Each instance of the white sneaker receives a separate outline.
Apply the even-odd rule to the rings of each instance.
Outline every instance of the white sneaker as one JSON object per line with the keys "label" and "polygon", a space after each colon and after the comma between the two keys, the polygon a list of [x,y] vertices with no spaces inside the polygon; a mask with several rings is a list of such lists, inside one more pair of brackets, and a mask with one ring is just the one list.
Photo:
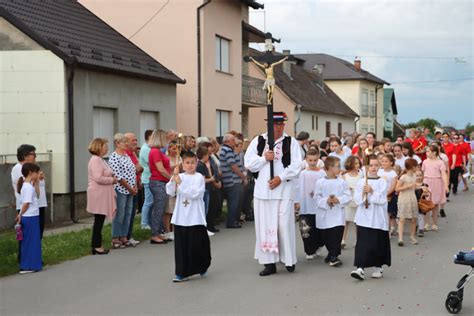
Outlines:
{"label": "white sneaker", "polygon": [[375,266],[374,271],[371,276],[373,278],[382,278],[383,276],[383,268],[378,268],[376,267]]}
{"label": "white sneaker", "polygon": [[312,255],[306,255],[306,260],[311,260],[315,259],[316,255],[314,254]]}
{"label": "white sneaker", "polygon": [[140,241],[134,240],[132,237],[128,242],[129,245],[133,247],[136,247],[139,243],[140,245]]}
{"label": "white sneaker", "polygon": [[167,239],[174,240],[174,232],[168,232],[170,233],[166,233],[165,236]]}
{"label": "white sneaker", "polygon": [[37,271],[31,270],[21,270],[20,269],[19,274],[25,274],[34,273]]}
{"label": "white sneaker", "polygon": [[210,232],[208,229],[207,232],[208,236],[214,236],[215,234],[216,233]]}
{"label": "white sneaker", "polygon": [[143,225],[140,227],[144,230],[151,230],[151,227],[148,225]]}
{"label": "white sneaker", "polygon": [[351,272],[351,277],[352,277],[359,280],[364,280],[365,278],[365,274],[363,269],[361,268],[357,268],[357,269]]}

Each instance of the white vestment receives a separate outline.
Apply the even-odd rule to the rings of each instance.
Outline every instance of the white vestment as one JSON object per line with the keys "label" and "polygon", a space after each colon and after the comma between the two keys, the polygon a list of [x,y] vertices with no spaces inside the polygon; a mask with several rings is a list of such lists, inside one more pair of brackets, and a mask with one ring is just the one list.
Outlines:
{"label": "white vestment", "polygon": [[363,192],[363,188],[365,185],[365,179],[360,179],[357,184],[354,195],[354,201],[358,206],[356,213],[355,220],[356,225],[359,226],[387,231],[389,227],[389,220],[387,210],[388,205],[387,198],[387,182],[384,178],[372,179],[368,178],[368,185],[373,188],[374,192],[368,194],[368,198],[369,204],[367,209],[365,206],[365,195]]}
{"label": "white vestment", "polygon": [[[282,162],[283,154],[283,141],[287,134],[285,134],[275,141],[274,176],[278,176],[283,181],[277,188],[270,190],[268,183],[270,176],[270,163],[264,158],[264,154],[268,149],[268,143],[260,157],[258,154],[257,148],[258,142],[258,137],[254,138],[248,148],[244,158],[246,168],[252,172],[258,172],[259,175],[255,182],[254,197],[254,210],[256,237],[255,258],[262,264],[266,264],[275,263],[281,261],[288,267],[296,263],[295,226],[295,222],[293,209],[294,189],[295,182],[301,170],[302,157],[299,145],[295,138],[291,138],[290,153],[291,159],[289,164],[285,169]],[[261,135],[267,140],[267,133]]]}
{"label": "white vestment", "polygon": [[201,225],[206,226],[206,219],[204,201],[203,199],[205,191],[205,183],[204,178],[201,174],[197,172],[193,174],[187,174],[185,173],[179,174],[182,183],[178,185],[173,181],[169,181],[166,185],[166,191],[169,196],[177,196],[175,207],[171,220],[171,224],[182,226],[190,226]]}

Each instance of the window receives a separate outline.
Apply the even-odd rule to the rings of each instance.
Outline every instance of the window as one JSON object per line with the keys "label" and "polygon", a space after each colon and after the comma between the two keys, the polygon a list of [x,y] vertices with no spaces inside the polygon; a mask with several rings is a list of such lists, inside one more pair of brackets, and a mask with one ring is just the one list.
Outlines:
{"label": "window", "polygon": [[221,137],[225,135],[229,130],[229,113],[231,112],[218,110],[216,112],[216,137]]}
{"label": "window", "polygon": [[368,101],[368,91],[364,89],[362,91],[361,108],[361,116],[364,117],[368,117],[369,113],[368,106],[369,105]]}
{"label": "window", "polygon": [[370,125],[370,132],[375,132],[375,129],[374,125]]}
{"label": "window", "polygon": [[102,138],[106,138],[108,141],[109,152],[105,155],[107,156],[113,152],[114,145],[113,138],[116,130],[115,125],[115,120],[116,122],[115,116],[116,110],[108,108],[94,107],[93,110],[93,137],[95,138],[99,137]]}
{"label": "window", "polygon": [[229,73],[230,72],[229,67],[229,65],[230,41],[221,37],[217,36],[216,35],[215,42],[215,68],[216,70]]}
{"label": "window", "polygon": [[140,140],[140,144],[144,143],[145,139],[144,140],[144,135],[146,130],[154,130],[159,128],[158,121],[159,123],[159,112],[145,111],[140,111],[140,133],[139,137],[136,137]]}
{"label": "window", "polygon": [[368,129],[368,125],[366,124],[362,124],[361,127],[361,134],[365,134],[364,135],[369,131]]}
{"label": "window", "polygon": [[326,137],[330,137],[331,131],[331,122],[327,121],[326,122]]}
{"label": "window", "polygon": [[369,105],[369,116],[371,117],[375,117],[375,105],[376,107],[375,99],[375,95],[373,91],[370,92]]}
{"label": "window", "polygon": [[341,137],[342,137],[342,123],[338,123],[338,136]]}
{"label": "window", "polygon": [[312,130],[315,130],[315,117],[316,116],[312,115]]}

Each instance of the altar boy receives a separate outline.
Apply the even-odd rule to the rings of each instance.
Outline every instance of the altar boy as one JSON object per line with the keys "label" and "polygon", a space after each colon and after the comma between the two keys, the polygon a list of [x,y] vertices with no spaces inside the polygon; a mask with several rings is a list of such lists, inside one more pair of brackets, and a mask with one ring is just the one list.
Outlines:
{"label": "altar boy", "polygon": [[197,163],[197,159],[194,153],[190,151],[184,153],[182,159],[182,164],[185,174],[179,174],[179,167],[176,168],[170,181],[166,186],[166,191],[168,195],[173,196],[177,195],[176,204],[171,221],[174,227],[175,269],[175,276],[172,282],[180,282],[188,280],[188,277],[197,274],[205,276],[209,267],[211,262],[210,243],[206,227],[206,219],[205,208],[203,198],[205,191],[205,183],[204,178],[200,173],[196,173]]}
{"label": "altar boy", "polygon": [[312,148],[307,151],[305,160],[307,165],[306,169],[301,172],[296,187],[295,206],[295,210],[299,212],[299,225],[307,260],[313,260],[319,247],[316,231],[316,205],[314,197],[314,184],[326,175],[325,171],[317,166],[319,158],[319,150]]}
{"label": "altar boy", "polygon": [[365,275],[364,268],[371,267],[375,267],[371,278],[383,278],[383,272],[382,265],[391,266],[391,254],[389,234],[389,220],[387,210],[387,185],[386,180],[377,176],[377,173],[380,168],[378,158],[374,155],[369,156],[368,176],[367,183],[365,179],[360,179],[356,186],[354,196],[354,201],[358,206],[355,217],[355,223],[357,226],[357,243],[355,249],[355,255],[354,264],[357,269],[351,272],[351,276],[359,280],[365,280]]}
{"label": "altar boy", "polygon": [[340,266],[342,262],[339,258],[341,251],[341,245],[345,222],[345,213],[344,206],[350,202],[351,198],[350,190],[345,181],[342,177],[338,177],[341,171],[340,159],[337,157],[327,157],[324,163],[325,165],[326,176],[317,181],[314,189],[316,202],[316,227],[317,235],[319,240],[318,245],[326,246],[328,253],[325,262],[334,267]]}

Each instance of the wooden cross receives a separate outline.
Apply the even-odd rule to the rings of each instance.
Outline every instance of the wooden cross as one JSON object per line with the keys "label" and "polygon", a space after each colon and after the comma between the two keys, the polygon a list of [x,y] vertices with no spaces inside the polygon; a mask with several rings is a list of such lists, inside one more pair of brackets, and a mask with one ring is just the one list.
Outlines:
{"label": "wooden cross", "polygon": [[190,203],[187,199],[186,199],[181,203],[183,203],[186,208]]}
{"label": "wooden cross", "polygon": [[[266,33],[265,38],[265,52],[263,55],[252,58],[248,56],[243,57],[245,62],[254,62],[257,66],[262,67],[265,71],[266,75],[266,79],[264,87],[267,93],[267,119],[268,141],[269,150],[273,150],[274,146],[273,113],[273,89],[275,84],[275,80],[273,76],[273,66],[279,64],[288,59],[288,56],[275,55],[273,52],[274,48],[273,44],[274,40],[271,33]],[[274,170],[273,161],[270,161],[270,179],[274,179]]]}

